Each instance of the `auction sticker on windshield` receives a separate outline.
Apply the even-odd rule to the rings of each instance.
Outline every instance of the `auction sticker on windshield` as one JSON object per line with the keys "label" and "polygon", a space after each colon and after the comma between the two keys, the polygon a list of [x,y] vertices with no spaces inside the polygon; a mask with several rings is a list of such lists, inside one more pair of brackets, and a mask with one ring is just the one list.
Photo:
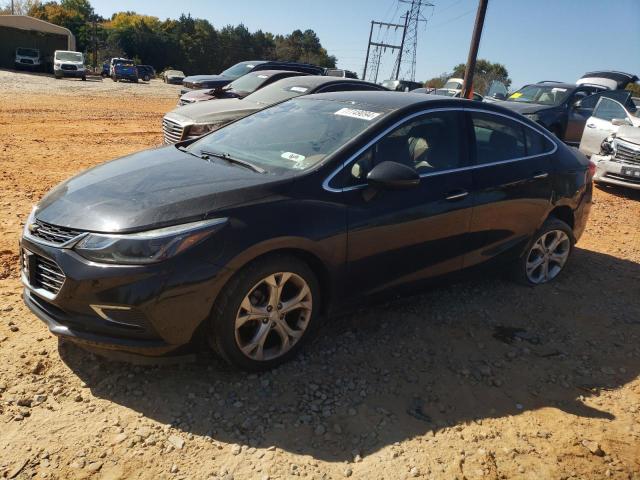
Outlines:
{"label": "auction sticker on windshield", "polygon": [[347,117],[356,118],[368,121],[370,121],[381,115],[381,113],[368,111],[364,110],[349,108],[343,108],[335,112],[335,115],[345,116]]}
{"label": "auction sticker on windshield", "polygon": [[282,158],[296,162],[298,162],[303,161],[306,157],[302,155],[291,152],[285,152],[281,154]]}
{"label": "auction sticker on windshield", "polygon": [[290,88],[290,91],[293,91],[303,93],[307,91],[309,89],[305,87],[303,87],[295,86]]}

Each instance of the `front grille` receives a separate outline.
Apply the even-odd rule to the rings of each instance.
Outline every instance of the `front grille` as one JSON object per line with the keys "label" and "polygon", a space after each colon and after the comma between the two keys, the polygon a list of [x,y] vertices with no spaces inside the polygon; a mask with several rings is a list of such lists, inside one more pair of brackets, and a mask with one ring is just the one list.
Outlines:
{"label": "front grille", "polygon": [[34,61],[29,59],[21,59],[20,62],[24,64],[34,64]]}
{"label": "front grille", "polygon": [[71,65],[63,64],[61,67],[62,70],[76,71],[77,69],[78,68],[74,65]]}
{"label": "front grille", "polygon": [[608,173],[604,176],[610,178],[617,180],[640,185],[640,178],[636,177],[632,177],[627,175]]}
{"label": "front grille", "polygon": [[34,253],[22,250],[22,269],[31,286],[35,288],[40,288],[49,292],[55,295],[59,292],[66,278],[61,269],[55,261],[46,258]]}
{"label": "front grille", "polygon": [[623,162],[630,163],[640,163],[640,147],[637,149],[632,148],[620,142],[617,142],[616,149],[615,159]]}
{"label": "front grille", "polygon": [[82,233],[81,231],[56,226],[36,220],[34,226],[29,228],[29,231],[32,236],[42,239],[55,244],[62,244],[76,237]]}
{"label": "front grille", "polygon": [[176,143],[182,140],[184,133],[184,128],[177,123],[170,120],[165,117],[162,122],[162,127],[164,138],[164,142],[167,144],[171,144]]}

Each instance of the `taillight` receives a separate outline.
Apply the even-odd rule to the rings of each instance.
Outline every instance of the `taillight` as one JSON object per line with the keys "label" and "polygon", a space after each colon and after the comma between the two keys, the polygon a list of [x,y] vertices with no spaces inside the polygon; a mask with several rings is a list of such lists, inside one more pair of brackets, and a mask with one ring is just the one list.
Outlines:
{"label": "taillight", "polygon": [[591,160],[589,160],[588,169],[590,179],[591,177],[592,179],[595,175],[596,171],[596,164]]}

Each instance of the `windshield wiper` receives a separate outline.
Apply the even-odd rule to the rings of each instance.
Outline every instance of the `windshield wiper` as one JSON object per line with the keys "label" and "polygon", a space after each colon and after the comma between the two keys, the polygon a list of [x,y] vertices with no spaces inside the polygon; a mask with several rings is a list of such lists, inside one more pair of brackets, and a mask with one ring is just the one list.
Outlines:
{"label": "windshield wiper", "polygon": [[250,162],[233,157],[227,153],[222,153],[212,152],[203,150],[199,153],[202,155],[202,158],[211,157],[219,158],[227,161],[244,167],[254,171],[261,174],[266,173],[266,170]]}
{"label": "windshield wiper", "polygon": [[184,146],[180,145],[176,145],[176,148],[181,151],[185,153],[189,154],[198,158],[202,158],[200,156],[194,153],[189,150]]}

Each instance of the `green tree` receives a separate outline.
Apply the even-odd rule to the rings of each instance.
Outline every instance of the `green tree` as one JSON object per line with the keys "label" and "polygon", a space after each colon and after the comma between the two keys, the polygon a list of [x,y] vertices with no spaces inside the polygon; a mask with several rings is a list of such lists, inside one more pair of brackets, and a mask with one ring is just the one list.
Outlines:
{"label": "green tree", "polygon": [[[474,71],[474,91],[480,94],[485,94],[491,82],[495,80],[500,81],[505,84],[508,89],[511,84],[507,68],[503,64],[497,63],[493,63],[484,59],[478,59]],[[451,77],[456,77],[463,78],[467,65],[462,63],[455,66],[451,75]]]}

